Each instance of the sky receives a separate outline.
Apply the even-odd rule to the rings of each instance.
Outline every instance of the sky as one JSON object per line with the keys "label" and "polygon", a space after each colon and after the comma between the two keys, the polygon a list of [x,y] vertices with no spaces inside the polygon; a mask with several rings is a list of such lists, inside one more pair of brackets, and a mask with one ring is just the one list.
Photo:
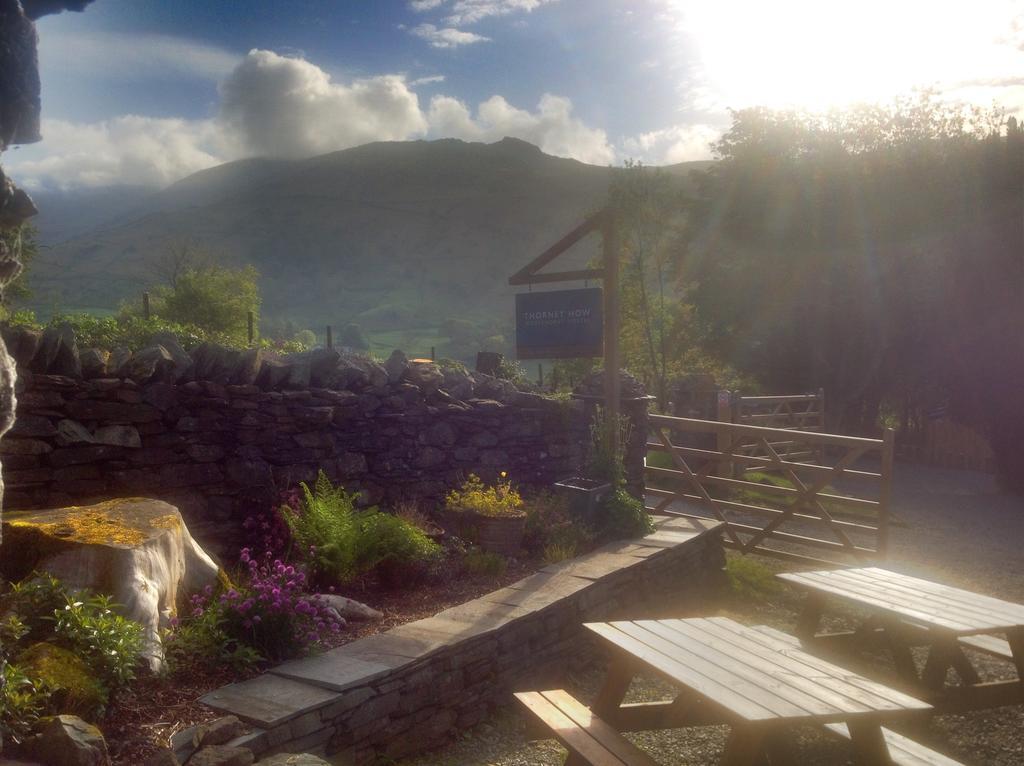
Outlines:
{"label": "sky", "polygon": [[97,0],[83,12],[46,17],[38,23],[43,100],[43,142],[10,150],[2,159],[13,177],[31,189],[135,185],[158,188],[213,165],[250,156],[306,157],[380,140],[454,138],[491,142],[509,135],[532,142],[548,153],[602,166],[632,159],[655,165],[710,158],[712,144],[730,124],[729,110],[761,105],[816,110],[864,101],[884,101],[926,86],[943,96],[1024,115],[1024,0],[862,0],[856,4],[817,0],[392,0]]}

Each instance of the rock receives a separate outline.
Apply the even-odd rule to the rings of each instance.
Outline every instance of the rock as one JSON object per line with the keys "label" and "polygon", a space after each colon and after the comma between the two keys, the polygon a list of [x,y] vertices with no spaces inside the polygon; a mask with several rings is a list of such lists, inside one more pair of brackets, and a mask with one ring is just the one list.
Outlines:
{"label": "rock", "polygon": [[283,359],[275,355],[265,354],[258,376],[254,384],[264,390],[276,390],[281,388],[291,375],[291,365]]}
{"label": "rock", "polygon": [[73,652],[50,643],[40,642],[29,647],[17,657],[15,663],[31,677],[42,681],[51,693],[50,701],[51,709],[59,709],[71,714],[92,718],[100,714],[107,703],[107,694],[101,682],[96,678],[88,665]]}
{"label": "rock", "polygon": [[97,428],[93,436],[94,443],[137,449],[142,447],[141,438],[138,429],[133,426],[125,425],[112,425]]}
{"label": "rock", "polygon": [[57,715],[41,719],[36,727],[37,734],[26,742],[22,748],[24,754],[49,766],[109,766],[110,761],[105,741],[99,729],[76,716],[70,715]]}
{"label": "rock", "polygon": [[331,766],[328,762],[318,757],[311,754],[294,754],[280,753],[258,761],[256,766]]}
{"label": "rock", "polygon": [[48,417],[40,415],[19,414],[11,430],[11,434],[24,437],[39,438],[44,438],[56,435],[57,431],[52,422]]}
{"label": "rock", "polygon": [[88,348],[81,352],[79,356],[81,367],[82,376],[87,379],[103,378],[107,373],[108,362],[111,355],[110,352],[95,348]]}
{"label": "rock", "polygon": [[250,766],[254,761],[253,752],[245,748],[233,747],[222,745],[212,745],[201,749],[189,759],[188,766]]}
{"label": "rock", "polygon": [[444,381],[444,377],[437,365],[430,361],[414,360],[409,362],[404,374],[403,379],[417,386],[422,391],[427,392],[437,390]]}
{"label": "rock", "polygon": [[214,745],[223,745],[247,733],[248,729],[236,716],[225,716],[211,722],[192,726],[175,733],[170,738],[169,744],[175,758],[181,763],[186,763],[193,754],[202,747]]}
{"label": "rock", "polygon": [[303,356],[308,362],[310,372],[309,379],[309,386],[320,388],[332,388],[336,385],[338,364],[342,355],[336,349],[319,348],[306,352]]}
{"label": "rock", "polygon": [[235,716],[224,716],[206,724],[200,725],[199,740],[203,747],[211,745],[223,745],[248,732],[248,728]]}
{"label": "rock", "polygon": [[443,381],[441,388],[455,399],[463,401],[473,397],[474,388],[472,379],[466,370],[455,367],[447,367],[442,369]]}
{"label": "rock", "polygon": [[154,335],[153,342],[163,347],[170,355],[174,364],[171,374],[172,383],[189,379],[194,370],[194,364],[190,355],[181,347],[176,336],[169,332],[162,332]]}
{"label": "rock", "polygon": [[225,384],[230,383],[237,373],[241,359],[242,352],[213,343],[205,342],[193,349],[191,356],[194,365],[193,370],[193,376],[196,380],[209,381]]}
{"label": "rock", "polygon": [[0,333],[10,353],[20,367],[26,367],[30,365],[38,350],[42,335],[42,331],[23,326],[6,326],[0,329]]}
{"label": "rock", "polygon": [[388,374],[389,382],[393,384],[397,383],[401,381],[408,365],[408,357],[400,350],[396,349],[392,353],[384,365]]}
{"label": "rock", "polygon": [[176,508],[164,502],[140,498],[110,500],[99,504],[50,510],[11,512],[3,520],[4,555],[0,562],[0,571],[10,580],[18,580],[35,570],[45,571],[62,580],[70,588],[86,588],[112,596],[114,602],[123,605],[123,614],[143,625],[146,642],[145,656],[154,672],[163,666],[158,634],[163,616],[186,608],[189,595],[217,582],[218,567],[190,535]]}
{"label": "rock", "polygon": [[341,617],[355,621],[374,621],[383,619],[383,613],[355,600],[335,594],[319,594],[320,598]]}
{"label": "rock", "polygon": [[231,383],[238,385],[254,385],[257,379],[263,362],[263,351],[257,348],[243,350],[240,354],[237,366],[231,378]]}
{"label": "rock", "polygon": [[368,358],[352,354],[343,354],[339,360],[337,370],[339,388],[358,391],[368,387],[385,386],[388,382],[388,372],[382,365]]}
{"label": "rock", "polygon": [[153,754],[144,762],[144,766],[180,766],[184,762],[177,757],[169,748],[162,748]]}
{"label": "rock", "polygon": [[512,402],[519,392],[510,382],[481,373],[474,373],[472,377],[474,381],[474,398],[491,400],[507,404]]}
{"label": "rock", "polygon": [[75,444],[92,443],[96,441],[88,429],[83,425],[77,421],[69,419],[63,419],[58,422],[55,440],[59,446],[67,446]]}
{"label": "rock", "polygon": [[504,358],[502,354],[496,352],[480,351],[477,355],[475,371],[490,376],[495,376],[503,363]]}
{"label": "rock", "polygon": [[116,347],[110,354],[107,360],[106,371],[106,375],[118,378],[123,378],[127,376],[128,366],[132,357],[132,351],[124,347]]}
{"label": "rock", "polygon": [[143,349],[133,354],[127,365],[127,376],[139,384],[152,380],[160,381],[173,377],[175,365],[172,355],[161,345],[155,345]]}
{"label": "rock", "polygon": [[78,356],[78,349],[74,329],[68,322],[56,327],[48,327],[43,331],[37,352],[29,366],[32,372],[43,374],[56,374],[74,378],[81,378],[81,366]]}

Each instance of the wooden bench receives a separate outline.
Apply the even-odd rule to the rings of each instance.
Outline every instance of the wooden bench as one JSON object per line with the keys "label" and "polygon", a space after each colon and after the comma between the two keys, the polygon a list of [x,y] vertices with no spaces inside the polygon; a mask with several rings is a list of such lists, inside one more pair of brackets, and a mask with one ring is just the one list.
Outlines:
{"label": "wooden bench", "polygon": [[[962,764],[903,735],[883,727],[882,732],[894,766],[962,766]],[[753,629],[780,642],[784,642],[795,648],[801,648],[801,643],[797,638],[768,626],[754,626]],[[823,726],[828,732],[846,739],[850,738],[848,727],[843,723],[834,723]]]}
{"label": "wooden bench", "polygon": [[532,692],[521,692],[513,695],[571,752],[565,766],[588,764],[594,766],[657,766],[656,762],[626,739],[607,723],[594,715],[587,707],[563,690],[551,690]]}

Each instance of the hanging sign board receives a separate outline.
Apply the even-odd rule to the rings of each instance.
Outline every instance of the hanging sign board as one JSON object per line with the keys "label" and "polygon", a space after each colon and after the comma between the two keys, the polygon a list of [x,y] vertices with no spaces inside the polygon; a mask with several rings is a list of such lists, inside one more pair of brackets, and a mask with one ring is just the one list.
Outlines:
{"label": "hanging sign board", "polygon": [[603,356],[602,288],[597,288],[578,289],[516,294],[516,343],[518,359],[583,358]]}

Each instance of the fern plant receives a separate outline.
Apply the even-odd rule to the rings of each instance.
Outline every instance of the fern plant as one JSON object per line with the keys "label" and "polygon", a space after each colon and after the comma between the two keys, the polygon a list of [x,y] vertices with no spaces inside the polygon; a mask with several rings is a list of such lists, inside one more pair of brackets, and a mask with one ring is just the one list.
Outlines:
{"label": "fern plant", "polygon": [[294,553],[308,563],[311,577],[331,579],[341,582],[350,579],[356,572],[356,494],[346,492],[342,486],[335,487],[321,469],[312,489],[305,483],[300,484],[302,497],[299,509],[282,505],[281,512],[291,534]]}

